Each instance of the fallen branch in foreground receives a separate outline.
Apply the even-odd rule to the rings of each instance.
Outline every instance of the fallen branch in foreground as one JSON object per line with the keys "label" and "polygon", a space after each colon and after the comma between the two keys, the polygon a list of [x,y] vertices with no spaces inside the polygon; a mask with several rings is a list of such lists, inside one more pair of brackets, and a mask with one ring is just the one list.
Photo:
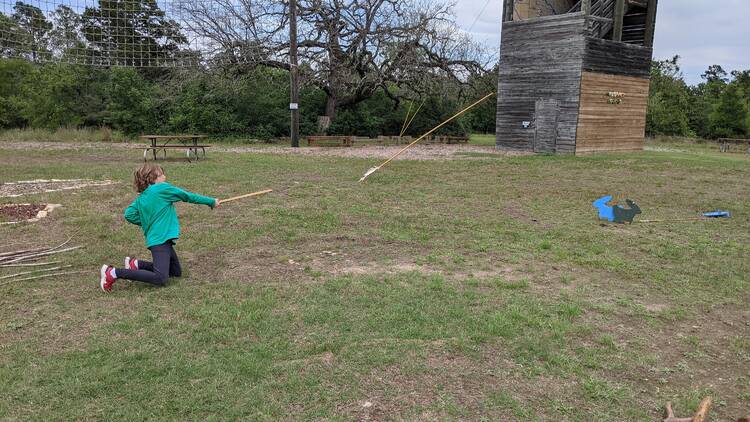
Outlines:
{"label": "fallen branch in foreground", "polygon": [[10,256],[15,256],[24,254],[28,253],[37,252],[48,250],[48,248],[37,248],[35,249],[31,249],[16,251],[12,251],[8,252],[0,253],[0,258],[6,258]]}
{"label": "fallen branch in foreground", "polygon": [[31,256],[38,253],[47,252],[52,252],[58,250],[66,245],[71,241],[72,237],[69,237],[66,241],[59,245],[54,247],[48,248],[43,247],[17,251],[7,252],[0,254],[0,264],[5,264],[10,263],[18,258],[27,256]]}
{"label": "fallen branch in foreground", "polygon": [[30,271],[23,272],[5,276],[0,277],[0,280],[2,280],[30,274],[45,272],[49,272],[64,269],[73,267],[73,265],[65,265],[67,266],[62,266],[45,269],[41,269]]}
{"label": "fallen branch in foreground", "polygon": [[50,265],[58,264],[59,263],[63,261],[49,261],[51,262],[33,263],[28,263],[22,264],[24,263],[10,264],[0,264],[0,268],[22,267],[32,267]]}
{"label": "fallen branch in foreground", "polygon": [[24,278],[18,279],[13,279],[0,284],[2,286],[12,283],[12,282],[23,281],[38,279],[51,277],[56,276],[63,276],[70,275],[87,273],[91,274],[91,271],[76,271],[72,272],[65,272],[46,274],[38,276]]}
{"label": "fallen branch in foreground", "polygon": [[30,260],[38,259],[42,257],[71,251],[79,249],[84,246],[77,246],[75,247],[71,247],[69,248],[34,254],[22,256],[3,262],[5,264],[10,264],[23,261]]}

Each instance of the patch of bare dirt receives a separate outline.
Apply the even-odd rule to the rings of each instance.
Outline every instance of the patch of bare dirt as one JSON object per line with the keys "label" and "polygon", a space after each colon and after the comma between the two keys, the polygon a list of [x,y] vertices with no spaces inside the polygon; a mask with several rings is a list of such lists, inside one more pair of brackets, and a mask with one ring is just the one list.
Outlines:
{"label": "patch of bare dirt", "polygon": [[[342,148],[310,147],[296,148],[276,146],[217,146],[211,148],[212,152],[246,153],[313,156],[330,157],[387,159],[400,151],[404,146],[373,145]],[[484,146],[460,144],[418,144],[404,152],[396,160],[470,160],[492,156],[507,157],[534,155],[528,152]],[[120,149],[143,150],[144,144],[140,143],[72,143],[50,142],[4,142],[0,145],[1,149],[42,150]]]}
{"label": "patch of bare dirt", "polygon": [[0,184],[0,197],[18,197],[26,195],[81,189],[89,187],[97,187],[113,185],[115,182],[108,180],[97,181],[85,179],[53,179],[49,180],[36,180],[12,182],[8,182]]}
{"label": "patch of bare dirt", "polygon": [[[491,396],[495,394],[509,394],[517,400],[521,406],[533,409],[536,405],[569,396],[575,391],[576,381],[544,376],[533,378],[523,376],[523,367],[511,359],[508,349],[500,345],[485,346],[479,356],[471,358],[446,350],[441,341],[425,344],[424,356],[410,356],[406,360],[418,362],[415,368],[406,369],[397,365],[375,370],[361,379],[359,384],[367,387],[363,396],[355,401],[338,405],[337,414],[359,421],[375,421],[399,419],[425,421],[452,419],[449,407],[457,404],[470,415],[482,415],[483,420],[519,420],[514,410],[492,405]],[[464,415],[463,420],[479,420],[480,416],[468,417]]]}
{"label": "patch of bare dirt", "polygon": [[[600,325],[602,331],[610,334],[622,350],[622,355],[639,355],[645,358],[643,364],[629,367],[626,372],[602,374],[608,378],[627,382],[642,395],[645,408],[662,408],[666,403],[665,399],[658,401],[656,397],[664,397],[673,402],[694,392],[703,391],[707,394],[715,394],[714,399],[722,404],[711,409],[711,420],[734,420],[747,413],[748,401],[739,396],[748,391],[742,387],[742,377],[750,376],[750,310],[743,306],[725,305],[707,305],[705,309],[699,310],[696,318],[651,327],[642,319],[611,315],[606,323]],[[663,310],[669,305],[649,304],[644,308]],[[690,409],[681,409],[680,413],[688,413]]]}

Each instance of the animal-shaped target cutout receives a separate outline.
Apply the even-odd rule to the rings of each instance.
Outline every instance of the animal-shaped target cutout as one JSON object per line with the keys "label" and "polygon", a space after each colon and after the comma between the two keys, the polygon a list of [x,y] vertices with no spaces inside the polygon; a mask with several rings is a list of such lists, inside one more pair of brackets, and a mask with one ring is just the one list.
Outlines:
{"label": "animal-shaped target cutout", "polygon": [[621,224],[628,223],[632,224],[636,216],[637,215],[643,213],[639,207],[634,201],[627,199],[626,202],[629,208],[618,205],[607,205],[612,201],[613,197],[611,196],[605,196],[593,202],[592,206],[598,210],[600,219]]}

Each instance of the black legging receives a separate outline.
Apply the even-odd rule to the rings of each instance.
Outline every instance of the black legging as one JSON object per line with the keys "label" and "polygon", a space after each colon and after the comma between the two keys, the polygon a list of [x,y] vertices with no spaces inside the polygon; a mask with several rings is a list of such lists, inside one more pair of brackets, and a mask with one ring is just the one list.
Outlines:
{"label": "black legging", "polygon": [[115,270],[118,278],[144,282],[157,286],[165,286],[169,277],[180,277],[182,272],[179,260],[173,247],[174,241],[169,241],[161,245],[154,246],[149,249],[152,255],[153,263],[148,261],[138,260],[139,270],[122,269],[118,268]]}

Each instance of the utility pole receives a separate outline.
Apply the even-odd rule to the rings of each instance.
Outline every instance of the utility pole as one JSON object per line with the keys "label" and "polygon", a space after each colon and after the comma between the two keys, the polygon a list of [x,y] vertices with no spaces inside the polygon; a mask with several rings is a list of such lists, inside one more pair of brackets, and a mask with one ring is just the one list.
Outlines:
{"label": "utility pole", "polygon": [[291,139],[292,147],[299,147],[299,75],[297,51],[297,0],[289,0],[290,38],[290,68],[291,82],[290,97],[291,125]]}

